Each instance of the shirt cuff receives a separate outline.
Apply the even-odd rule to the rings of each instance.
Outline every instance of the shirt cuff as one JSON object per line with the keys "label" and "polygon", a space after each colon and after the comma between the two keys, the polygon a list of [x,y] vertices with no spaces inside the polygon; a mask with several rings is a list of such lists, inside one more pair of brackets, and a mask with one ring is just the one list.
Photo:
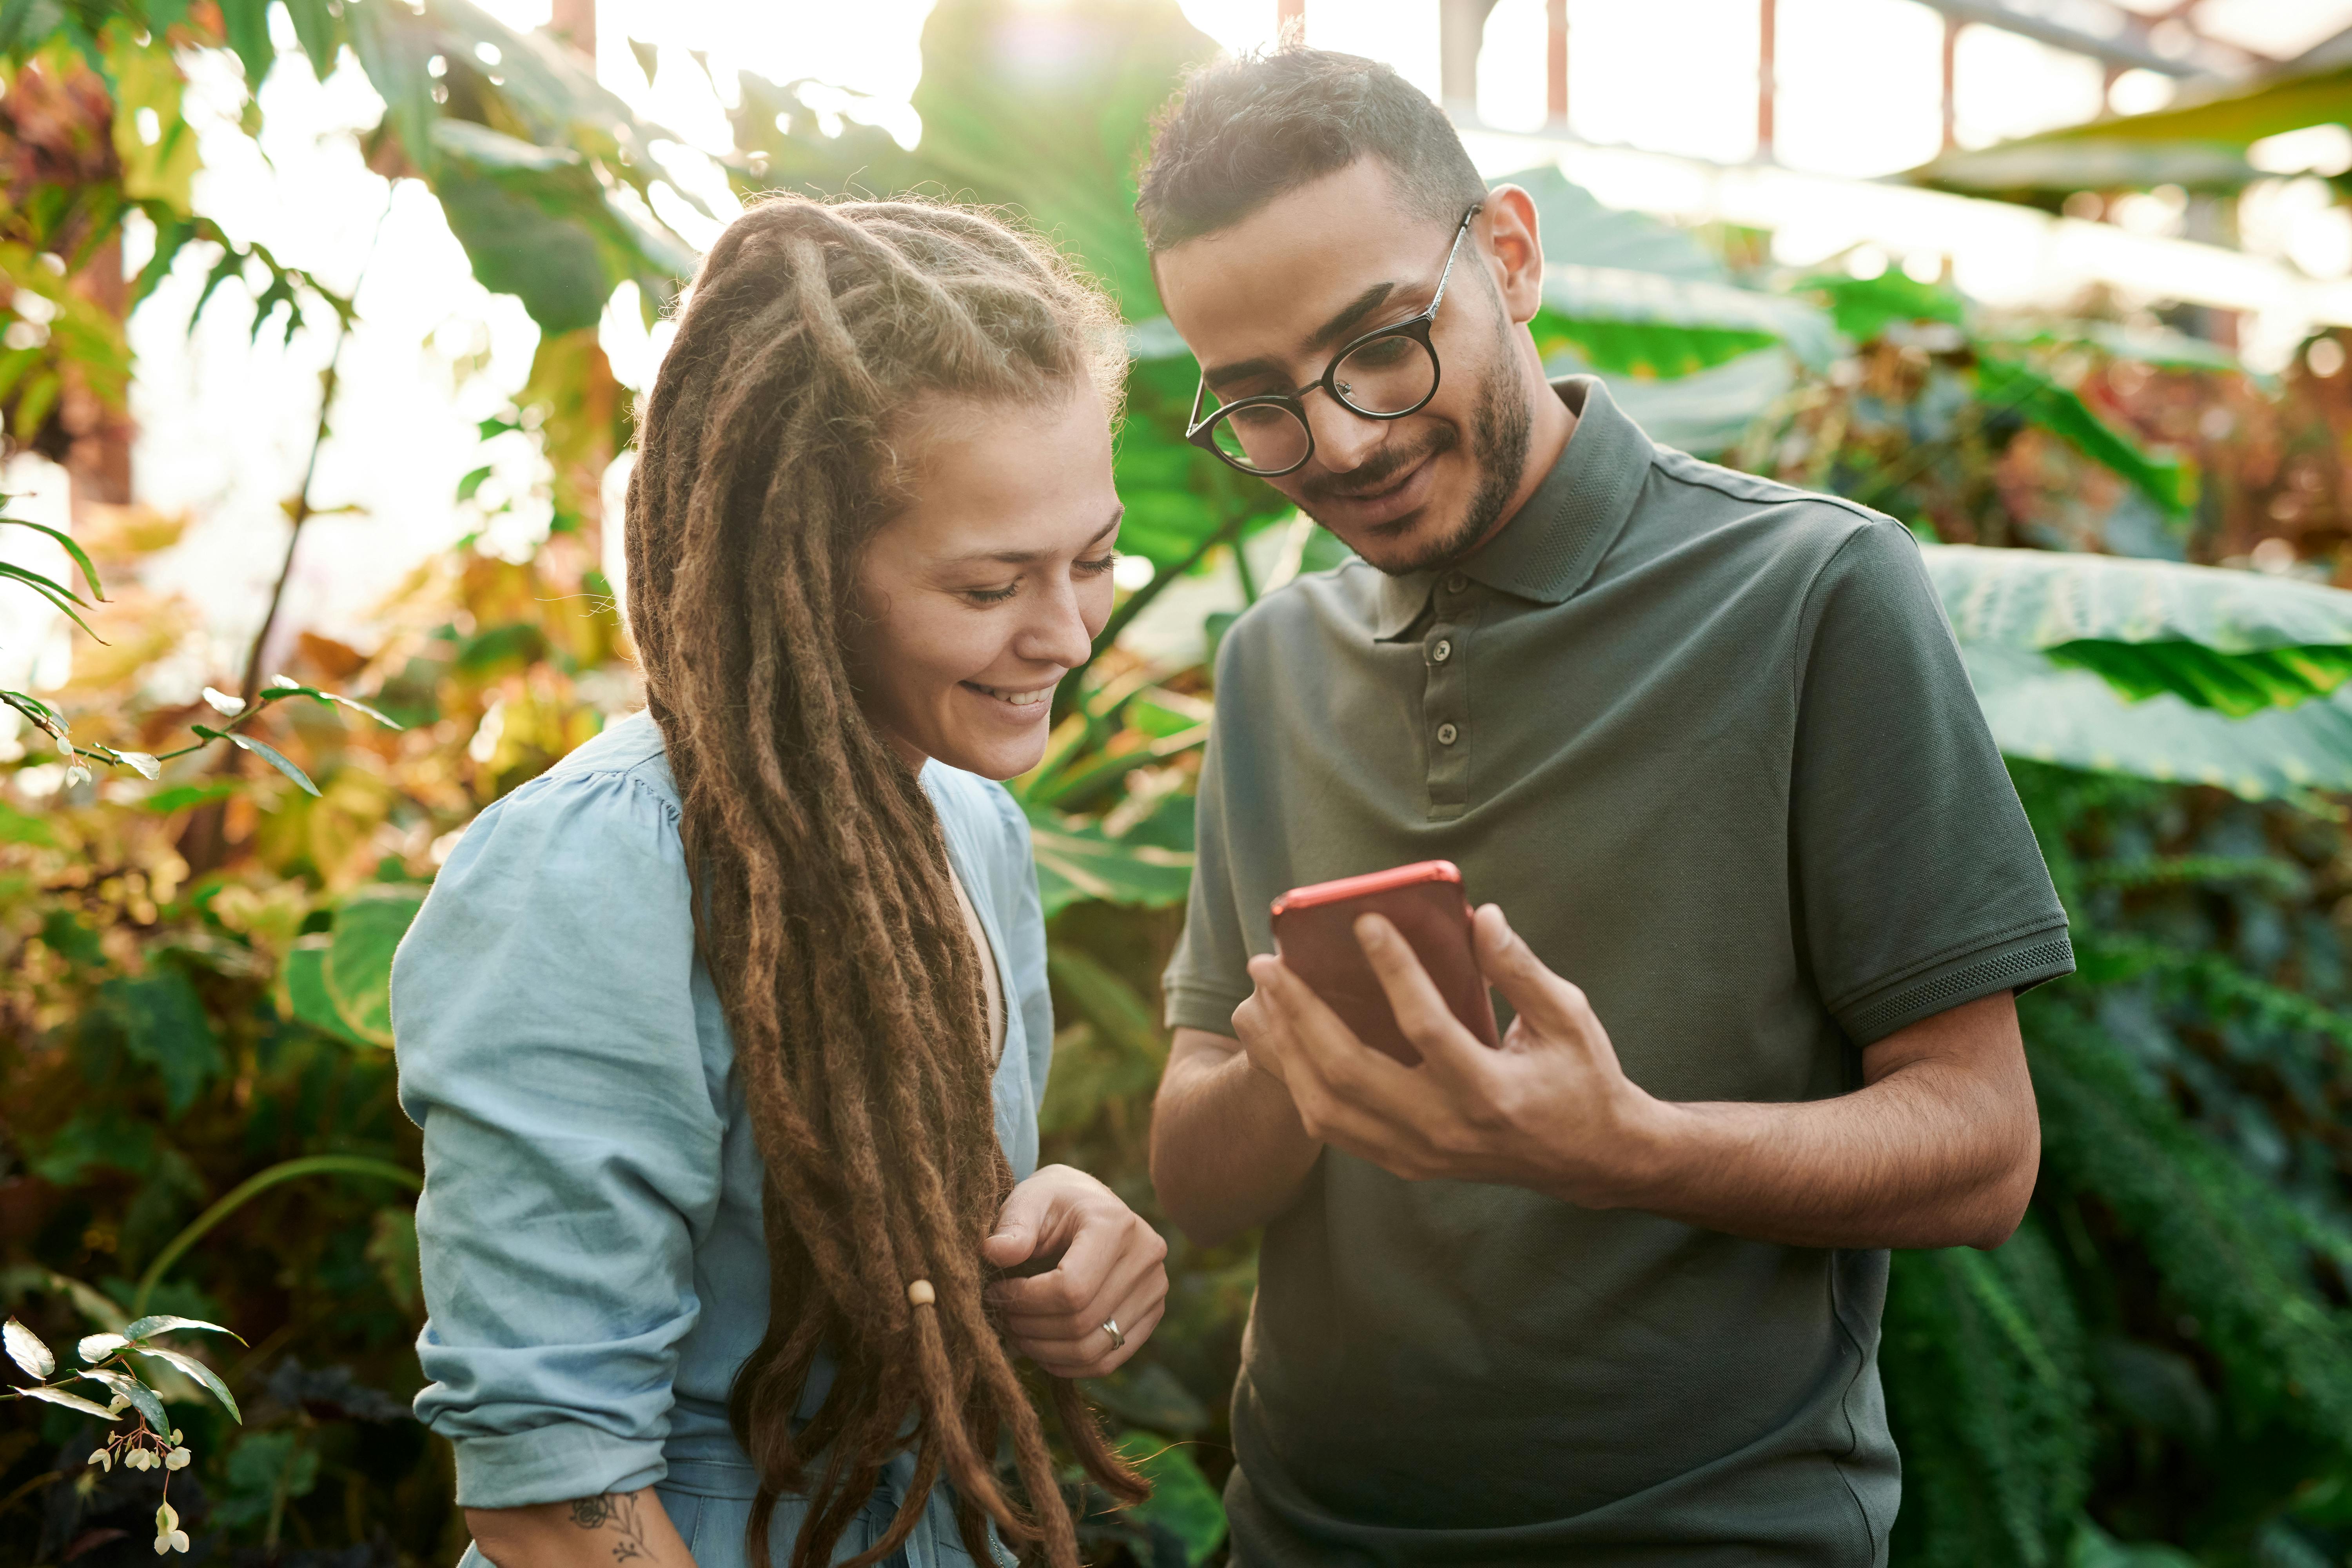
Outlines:
{"label": "shirt cuff", "polygon": [[2062,920],[2050,926],[1969,950],[1895,981],[1863,992],[1832,1009],[1843,1029],[1858,1047],[1868,1047],[1905,1027],[1962,1005],[2003,991],[2018,992],[2074,972],[2075,964],[2065,922]]}
{"label": "shirt cuff", "polygon": [[631,1492],[661,1481],[668,1472],[660,1444],[619,1438],[582,1423],[560,1423],[519,1432],[463,1437],[454,1440],[457,1504],[462,1507],[494,1509],[531,1506],[602,1495]]}
{"label": "shirt cuff", "polygon": [[1167,984],[1165,1019],[1167,1027],[1171,1030],[1181,1027],[1192,1028],[1234,1038],[1234,1013],[1250,994],[1245,991],[1238,994],[1179,981]]}

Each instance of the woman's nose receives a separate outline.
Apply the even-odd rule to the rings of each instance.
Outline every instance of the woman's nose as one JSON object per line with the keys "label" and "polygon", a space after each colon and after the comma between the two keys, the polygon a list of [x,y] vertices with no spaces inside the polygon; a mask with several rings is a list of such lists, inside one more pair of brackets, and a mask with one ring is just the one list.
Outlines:
{"label": "woman's nose", "polygon": [[1055,663],[1071,669],[1086,662],[1092,653],[1092,639],[1085,620],[1080,596],[1076,585],[1065,581],[1055,592],[1039,596],[1036,613],[1023,629],[1023,639],[1015,649],[1023,658],[1040,663]]}

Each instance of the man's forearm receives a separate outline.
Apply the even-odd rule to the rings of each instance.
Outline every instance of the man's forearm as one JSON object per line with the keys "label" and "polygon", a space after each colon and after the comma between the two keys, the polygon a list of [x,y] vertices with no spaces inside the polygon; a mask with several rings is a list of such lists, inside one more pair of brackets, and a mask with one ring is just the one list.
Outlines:
{"label": "man's forearm", "polygon": [[[1938,1061],[1908,1065],[1845,1097],[1796,1103],[1659,1103],[1646,1143],[1651,1155],[1632,1176],[1622,1204],[1738,1236],[1797,1246],[1829,1247],[1996,1247],[2013,1231],[2031,1196],[2038,1163],[2039,1134],[2027,1089],[2022,1118],[2013,1099],[1988,1093],[1980,1079]],[[1974,1135],[1954,1137],[1956,1119]]]}
{"label": "man's forearm", "polygon": [[1212,1246],[1275,1217],[1297,1200],[1322,1147],[1307,1135],[1282,1082],[1255,1068],[1236,1040],[1195,1029],[1178,1029],[1168,1069],[1155,1100],[1151,1130],[1150,1171],[1162,1208],[1195,1242]]}
{"label": "man's forearm", "polygon": [[570,1501],[511,1509],[467,1509],[467,1524],[484,1557],[499,1568],[695,1568],[692,1558],[656,1493],[648,1487],[630,1493],[601,1495]]}

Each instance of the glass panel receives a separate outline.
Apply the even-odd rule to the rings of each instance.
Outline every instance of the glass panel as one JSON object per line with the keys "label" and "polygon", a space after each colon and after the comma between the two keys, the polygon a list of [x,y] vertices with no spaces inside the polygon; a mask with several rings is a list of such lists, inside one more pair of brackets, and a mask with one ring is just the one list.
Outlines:
{"label": "glass panel", "polygon": [[1258,472],[1278,472],[1296,467],[1307,454],[1309,440],[1307,426],[1290,410],[1276,404],[1243,406],[1220,416],[1211,428],[1217,446],[1228,458]]}
{"label": "glass panel", "polygon": [[1360,412],[1370,414],[1402,414],[1418,406],[1431,395],[1436,383],[1436,361],[1416,338],[1401,335],[1376,338],[1351,352],[1336,368],[1332,378],[1344,402]]}

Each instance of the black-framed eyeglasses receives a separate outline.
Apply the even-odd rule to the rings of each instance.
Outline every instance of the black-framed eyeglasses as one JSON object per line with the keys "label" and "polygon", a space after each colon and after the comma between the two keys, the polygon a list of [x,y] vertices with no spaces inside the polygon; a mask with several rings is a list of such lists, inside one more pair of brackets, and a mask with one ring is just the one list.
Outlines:
{"label": "black-framed eyeglasses", "polygon": [[1278,477],[1302,468],[1314,455],[1314,439],[1302,400],[1318,387],[1350,412],[1373,420],[1394,420],[1415,414],[1433,397],[1440,381],[1440,363],[1430,335],[1462,242],[1483,204],[1472,205],[1460,221],[1430,305],[1412,318],[1365,333],[1339,348],[1318,380],[1291,392],[1250,395],[1219,406],[1203,417],[1201,407],[1210,395],[1204,374],[1197,392],[1185,439],[1213,453],[1236,469],[1257,477]]}

